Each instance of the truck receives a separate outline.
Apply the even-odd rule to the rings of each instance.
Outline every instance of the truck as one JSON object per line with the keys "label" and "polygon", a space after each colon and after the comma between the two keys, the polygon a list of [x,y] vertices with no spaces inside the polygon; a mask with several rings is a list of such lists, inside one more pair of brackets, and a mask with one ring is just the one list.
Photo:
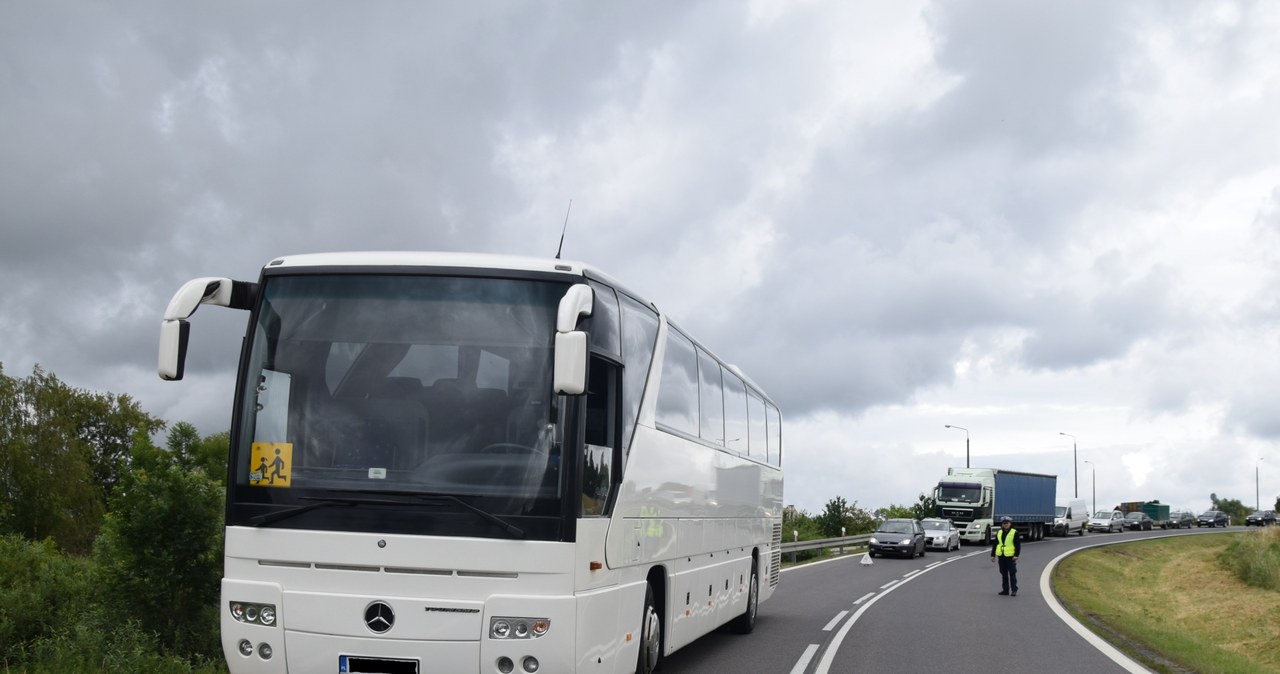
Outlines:
{"label": "truck", "polygon": [[1133,512],[1142,512],[1152,519],[1152,527],[1159,527],[1163,529],[1168,529],[1170,525],[1170,506],[1163,504],[1159,500],[1122,502],[1117,509],[1126,514]]}
{"label": "truck", "polygon": [[955,468],[950,468],[934,490],[937,516],[952,520],[960,531],[961,541],[986,545],[992,541],[992,531],[995,522],[1006,516],[1011,517],[1015,528],[1022,532],[1024,541],[1042,540],[1052,529],[1055,517],[1056,476],[1052,475],[988,468]]}

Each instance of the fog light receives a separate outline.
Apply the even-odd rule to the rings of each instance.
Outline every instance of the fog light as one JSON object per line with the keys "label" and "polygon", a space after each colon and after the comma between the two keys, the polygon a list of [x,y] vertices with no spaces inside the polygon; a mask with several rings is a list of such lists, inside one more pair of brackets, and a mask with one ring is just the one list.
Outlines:
{"label": "fog light", "polygon": [[259,656],[264,660],[270,660],[273,654],[273,648],[266,642],[259,644],[258,651]]}
{"label": "fog light", "polygon": [[525,672],[533,673],[538,671],[539,667],[539,662],[534,656],[528,656],[522,660],[522,666]]}
{"label": "fog light", "polygon": [[510,658],[503,656],[498,659],[497,664],[498,670],[503,674],[510,674],[514,669],[514,663]]}
{"label": "fog light", "polygon": [[272,625],[275,621],[275,612],[273,607],[266,606],[261,609],[259,616],[260,622],[265,625]]}
{"label": "fog light", "polygon": [[238,650],[243,656],[248,657],[253,654],[254,648],[252,643],[245,639],[241,639],[238,644]]}

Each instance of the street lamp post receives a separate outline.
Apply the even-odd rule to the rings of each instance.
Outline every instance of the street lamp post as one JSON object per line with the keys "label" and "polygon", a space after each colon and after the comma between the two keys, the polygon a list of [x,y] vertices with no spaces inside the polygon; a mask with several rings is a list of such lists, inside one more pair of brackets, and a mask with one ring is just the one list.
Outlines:
{"label": "street lamp post", "polygon": [[969,432],[967,428],[947,424],[944,428],[963,430],[966,435],[966,468],[970,468],[970,455]]}
{"label": "street lamp post", "polygon": [[1259,469],[1260,463],[1264,458],[1259,458],[1255,464],[1255,510],[1261,510],[1260,505],[1259,475]]}
{"label": "street lamp post", "polygon": [[1073,467],[1075,487],[1074,497],[1078,498],[1078,458],[1076,436],[1062,432],[1059,433],[1061,435],[1073,438]]}
{"label": "street lamp post", "polygon": [[1091,512],[1096,514],[1096,464],[1088,460],[1083,462],[1091,465],[1093,494],[1093,503]]}

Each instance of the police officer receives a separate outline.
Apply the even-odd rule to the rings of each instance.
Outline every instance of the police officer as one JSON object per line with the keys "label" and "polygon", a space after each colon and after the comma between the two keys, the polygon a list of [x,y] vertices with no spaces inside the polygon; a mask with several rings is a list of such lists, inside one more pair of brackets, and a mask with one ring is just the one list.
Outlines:
{"label": "police officer", "polygon": [[1012,528],[1012,519],[1005,515],[1001,520],[1000,528],[996,533],[991,559],[998,564],[1002,580],[1002,590],[998,595],[1005,595],[1016,596],[1018,589],[1016,563],[1020,553],[1021,535],[1017,530]]}

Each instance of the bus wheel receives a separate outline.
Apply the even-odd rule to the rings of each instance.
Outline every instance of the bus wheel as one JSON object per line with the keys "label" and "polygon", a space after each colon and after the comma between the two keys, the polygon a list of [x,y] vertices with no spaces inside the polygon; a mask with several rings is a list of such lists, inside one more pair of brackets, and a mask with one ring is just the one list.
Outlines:
{"label": "bus wheel", "polygon": [[750,634],[754,629],[758,607],[758,582],[756,561],[753,559],[751,569],[748,590],[747,605],[743,613],[734,619],[730,625],[730,631],[737,634]]}
{"label": "bus wheel", "polygon": [[636,670],[637,674],[651,674],[656,668],[660,657],[661,633],[661,619],[656,607],[652,586],[647,585],[646,590],[644,611],[642,615],[638,662]]}

